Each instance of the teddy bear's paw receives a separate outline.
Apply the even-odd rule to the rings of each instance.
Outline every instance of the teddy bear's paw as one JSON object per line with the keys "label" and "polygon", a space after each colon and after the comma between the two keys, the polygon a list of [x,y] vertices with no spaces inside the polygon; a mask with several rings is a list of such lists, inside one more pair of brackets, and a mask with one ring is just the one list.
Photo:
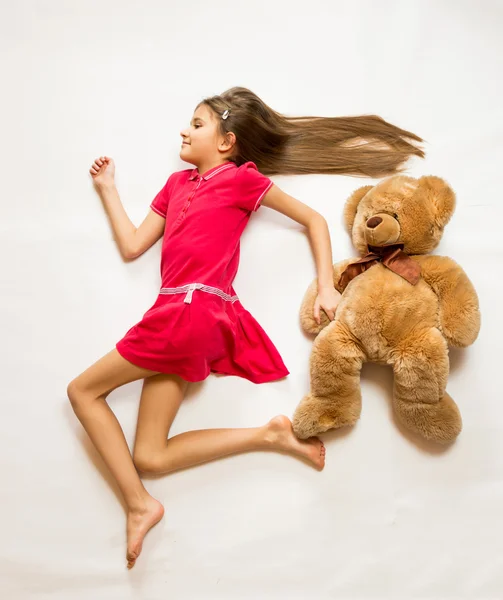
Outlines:
{"label": "teddy bear's paw", "polygon": [[314,318],[313,310],[313,306],[308,305],[308,307],[303,307],[301,311],[300,318],[300,323],[303,330],[307,333],[313,335],[318,335],[325,327],[331,323],[331,321],[323,310],[320,310],[320,323],[318,324]]}
{"label": "teddy bear's paw", "polygon": [[321,332],[322,329],[328,325],[331,321],[323,310],[320,310],[320,324],[317,323],[314,317],[314,307],[317,294],[317,279],[315,278],[308,288],[305,294],[300,311],[300,323],[303,330],[307,333],[312,335],[316,335]]}
{"label": "teddy bear's paw", "polygon": [[301,318],[301,326],[304,332],[308,334],[316,336],[331,322],[326,316],[324,319],[322,315],[320,325],[315,321],[313,317],[309,316]]}
{"label": "teddy bear's paw", "polygon": [[462,420],[458,407],[449,395],[445,393],[443,399],[433,404],[409,402],[400,400],[395,402],[395,410],[401,421],[407,428],[428,440],[436,442],[446,444],[454,441],[461,431],[462,427]]}
{"label": "teddy bear's paw", "polygon": [[299,439],[306,439],[324,432],[330,429],[337,428],[354,424],[359,417],[361,406],[358,402],[351,406],[338,405],[335,400],[329,401],[325,398],[319,398],[309,393],[301,402],[296,410],[292,421],[294,432]]}

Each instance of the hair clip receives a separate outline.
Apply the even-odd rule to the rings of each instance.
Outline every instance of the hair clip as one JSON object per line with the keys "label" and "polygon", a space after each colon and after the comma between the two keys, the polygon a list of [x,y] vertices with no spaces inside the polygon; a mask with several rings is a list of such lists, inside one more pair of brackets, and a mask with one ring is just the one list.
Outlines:
{"label": "hair clip", "polygon": [[224,120],[228,118],[230,112],[231,111],[227,109],[227,111],[226,109],[222,115],[222,119]]}

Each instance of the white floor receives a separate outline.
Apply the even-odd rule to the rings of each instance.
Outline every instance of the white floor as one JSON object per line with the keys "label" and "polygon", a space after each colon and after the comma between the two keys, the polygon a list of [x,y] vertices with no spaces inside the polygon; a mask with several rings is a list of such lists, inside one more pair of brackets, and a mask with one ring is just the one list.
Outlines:
{"label": "white floor", "polygon": [[[170,600],[497,599],[503,598],[503,423],[500,375],[503,198],[501,191],[503,124],[501,105],[503,3],[499,2],[433,1],[192,2],[24,1],[1,5],[1,218],[2,262],[0,327],[2,376],[0,429],[1,501],[0,587],[3,598],[67,600]],[[125,520],[115,487],[66,400],[66,383],[109,350],[154,301],[159,286],[159,245],[131,264],[122,263],[88,171],[95,157],[106,153],[116,160],[118,189],[128,213],[138,225],[170,173],[188,166],[178,161],[179,134],[200,99],[235,85],[250,87],[275,109],[288,114],[349,115],[375,113],[426,138],[427,159],[410,163],[411,175],[436,174],[448,180],[458,194],[458,206],[437,253],[451,256],[463,266],[479,292],[484,325],[477,343],[467,350],[454,352],[448,389],[461,408],[465,427],[457,443],[447,451],[416,443],[399,429],[390,412],[391,376],[381,367],[365,366],[362,377],[365,410],[354,430],[326,435],[327,467],[321,474],[285,455],[245,454],[147,482],[148,490],[166,504],[166,518],[148,537],[135,570],[125,570]],[[173,434],[193,428],[258,426],[277,413],[291,414],[308,388],[310,341],[298,328],[298,305],[315,272],[307,238],[297,224],[263,207],[253,218],[242,240],[242,262],[235,289],[280,349],[291,374],[285,381],[256,386],[240,378],[213,377],[194,385],[174,425]],[[351,191],[366,182],[346,176],[273,177],[278,186],[323,213],[331,226],[335,261],[354,254],[341,222],[343,203]],[[132,445],[140,388],[139,381],[116,390],[109,399]]]}

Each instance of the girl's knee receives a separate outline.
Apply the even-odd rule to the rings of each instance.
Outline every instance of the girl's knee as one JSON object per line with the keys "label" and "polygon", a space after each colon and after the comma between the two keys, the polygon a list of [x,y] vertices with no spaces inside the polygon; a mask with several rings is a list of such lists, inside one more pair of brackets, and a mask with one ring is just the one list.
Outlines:
{"label": "girl's knee", "polygon": [[80,407],[91,399],[93,399],[92,395],[81,383],[78,376],[70,382],[67,387],[67,396],[74,409]]}
{"label": "girl's knee", "polygon": [[73,404],[76,400],[79,394],[78,384],[77,383],[76,379],[74,379],[68,384],[67,389],[67,396],[70,402]]}
{"label": "girl's knee", "polygon": [[133,453],[133,461],[136,468],[139,472],[146,474],[158,474],[162,472],[167,472],[165,461],[162,460],[161,454],[153,450],[143,449],[135,449]]}

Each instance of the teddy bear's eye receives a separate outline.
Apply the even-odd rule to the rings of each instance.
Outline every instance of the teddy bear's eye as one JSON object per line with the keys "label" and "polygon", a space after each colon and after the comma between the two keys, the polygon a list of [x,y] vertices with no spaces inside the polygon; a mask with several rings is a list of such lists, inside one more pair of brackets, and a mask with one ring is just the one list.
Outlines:
{"label": "teddy bear's eye", "polygon": [[393,213],[393,217],[398,221],[398,215],[395,213]]}

